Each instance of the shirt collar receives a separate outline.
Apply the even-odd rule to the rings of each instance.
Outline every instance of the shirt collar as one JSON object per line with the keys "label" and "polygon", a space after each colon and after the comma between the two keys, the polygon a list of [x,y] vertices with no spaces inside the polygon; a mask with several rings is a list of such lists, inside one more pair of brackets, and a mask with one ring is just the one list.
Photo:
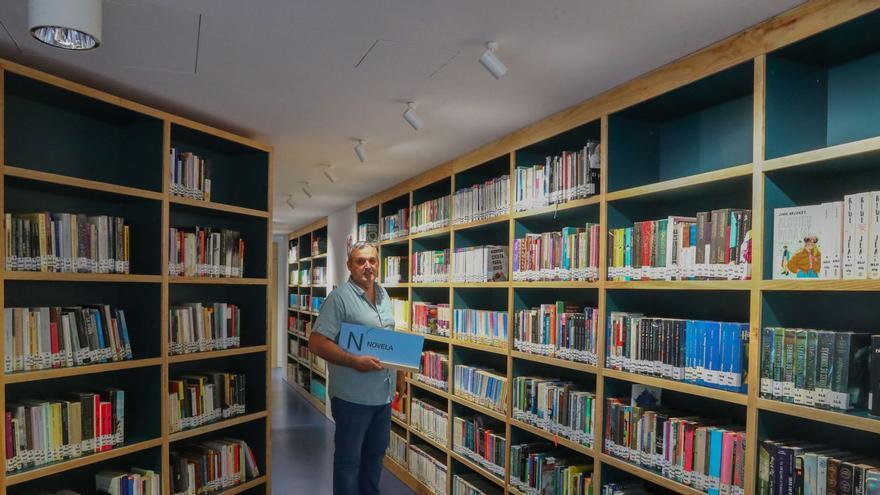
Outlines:
{"label": "shirt collar", "polygon": [[[357,295],[361,297],[365,297],[365,293],[364,289],[354,282],[350,276],[348,282]],[[380,290],[380,286],[377,282],[373,282],[376,290],[377,302],[381,296],[382,291]]]}

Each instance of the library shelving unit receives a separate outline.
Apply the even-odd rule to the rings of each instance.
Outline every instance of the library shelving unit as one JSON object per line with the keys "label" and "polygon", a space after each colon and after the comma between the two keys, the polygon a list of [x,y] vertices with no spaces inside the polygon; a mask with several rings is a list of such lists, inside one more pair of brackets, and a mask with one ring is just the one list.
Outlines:
{"label": "library shelving unit", "polygon": [[[448,392],[408,379],[408,395],[446,405],[450,427],[445,445],[412,428],[410,419],[394,419],[394,431],[412,445],[419,445],[447,467],[447,494],[454,474],[477,473],[506,493],[520,493],[506,477],[498,477],[452,449],[452,417],[461,414],[478,414],[500,423],[508,444],[542,438],[592,460],[596,494],[604,482],[639,477],[660,491],[697,495],[700,491],[602,451],[604,400],[609,397],[628,397],[634,384],[662,388],[664,403],[707,417],[726,418],[743,425],[746,436],[745,495],[757,493],[757,447],[762,440],[787,438],[817,441],[865,455],[875,454],[880,438],[880,419],[861,411],[845,413],[764,399],[759,392],[761,329],[767,325],[877,333],[875,312],[880,299],[880,283],[874,280],[772,281],[773,209],[842,199],[843,195],[880,189],[880,82],[876,69],[880,53],[880,4],[818,1],[808,3],[503,138],[357,203],[357,210],[364,219],[380,219],[404,208],[513,171],[519,166],[545,162],[543,157],[581,148],[589,140],[600,141],[601,185],[598,195],[543,208],[515,211],[512,207],[501,216],[381,241],[380,257],[408,255],[421,250],[492,244],[510,245],[522,235],[598,222],[603,241],[609,229],[672,215],[687,215],[718,208],[744,208],[753,210],[751,278],[747,280],[607,281],[607,243],[600,242],[599,277],[597,281],[565,282],[414,283],[407,279],[388,289],[392,296],[415,302],[449,303],[452,307],[508,311],[512,337],[515,311],[561,300],[599,308],[598,366],[517,352],[511,344],[497,348],[431,335],[426,336],[426,348],[449,353],[451,379],[455,364],[481,364],[506,374],[509,382],[518,376],[552,376],[567,379],[596,394],[596,447],[583,446],[512,418],[510,400],[503,414],[454,395],[455,383],[448,383]],[[747,393],[723,391],[671,380],[605,368],[605,329],[610,311],[640,312],[650,316],[749,322]],[[388,457],[385,466],[419,493],[435,493],[404,466]]]}
{"label": "library shelving unit", "polygon": [[[10,62],[0,61],[3,105],[3,162],[0,166],[4,215],[46,211],[122,216],[130,226],[130,274],[102,274],[13,271],[3,266],[3,308],[105,304],[124,310],[134,359],[94,365],[5,373],[2,394],[5,405],[28,399],[54,399],[73,391],[89,392],[112,386],[126,391],[124,444],[118,447],[89,455],[4,473],[0,493],[11,494],[69,488],[86,494],[94,490],[94,475],[100,470],[144,468],[161,472],[164,493],[170,493],[170,452],[187,442],[232,436],[247,441],[253,451],[261,476],[230,489],[226,493],[270,494],[271,458],[269,399],[270,388],[268,283],[272,177],[271,147]],[[243,373],[246,377],[246,413],[171,434],[169,426],[168,381],[186,373],[220,371]],[[169,275],[169,228],[198,225],[237,230],[245,242],[247,255],[242,278],[200,278]],[[241,308],[240,348],[169,356],[169,308],[185,302],[229,302]],[[172,147],[210,160],[213,182],[210,202],[171,195],[169,172]]]}
{"label": "library shelving unit", "polygon": [[[298,390],[317,408],[325,415],[329,415],[329,405],[326,400],[327,380],[328,375],[326,365],[308,352],[308,339],[318,312],[311,300],[315,297],[327,297],[329,281],[326,272],[328,264],[327,237],[327,219],[323,218],[288,235],[289,250],[296,256],[289,256],[287,348],[287,382]],[[295,347],[303,348],[303,355],[297,355],[291,350]],[[323,270],[323,279],[314,276]]]}

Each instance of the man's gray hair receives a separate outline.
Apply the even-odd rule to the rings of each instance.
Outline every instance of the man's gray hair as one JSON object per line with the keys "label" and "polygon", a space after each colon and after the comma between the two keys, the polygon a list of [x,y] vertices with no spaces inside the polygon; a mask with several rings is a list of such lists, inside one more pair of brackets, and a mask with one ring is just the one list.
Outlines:
{"label": "man's gray hair", "polygon": [[350,261],[354,253],[359,250],[367,248],[371,248],[375,250],[378,255],[378,249],[377,244],[367,241],[358,241],[353,244],[349,250],[347,260]]}

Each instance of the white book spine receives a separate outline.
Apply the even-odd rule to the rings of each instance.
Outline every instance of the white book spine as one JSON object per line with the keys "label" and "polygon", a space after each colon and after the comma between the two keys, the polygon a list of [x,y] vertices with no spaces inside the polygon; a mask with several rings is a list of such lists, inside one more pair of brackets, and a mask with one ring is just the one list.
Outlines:
{"label": "white book spine", "polygon": [[855,278],[855,233],[856,201],[855,195],[847,195],[844,199],[844,215],[843,238],[843,263],[842,274],[844,279],[851,279]]}
{"label": "white book spine", "polygon": [[880,191],[869,192],[869,214],[868,237],[868,244],[867,249],[868,261],[867,278],[872,279],[880,279]]}
{"label": "white book spine", "polygon": [[854,252],[855,256],[854,263],[854,279],[866,279],[868,271],[868,253],[867,249],[868,241],[869,207],[869,193],[861,193],[856,195],[856,206]]}

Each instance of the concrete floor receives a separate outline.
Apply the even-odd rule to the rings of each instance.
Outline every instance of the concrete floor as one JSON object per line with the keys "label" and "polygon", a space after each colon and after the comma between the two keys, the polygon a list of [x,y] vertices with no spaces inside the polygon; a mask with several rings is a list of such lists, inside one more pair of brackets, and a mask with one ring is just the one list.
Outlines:
{"label": "concrete floor", "polygon": [[[273,370],[272,413],[272,485],[274,494],[307,495],[332,495],[332,468],[334,424],[320,413],[295,389],[282,379],[281,369]],[[413,495],[413,491],[386,470],[383,474],[380,486],[383,495]]]}

